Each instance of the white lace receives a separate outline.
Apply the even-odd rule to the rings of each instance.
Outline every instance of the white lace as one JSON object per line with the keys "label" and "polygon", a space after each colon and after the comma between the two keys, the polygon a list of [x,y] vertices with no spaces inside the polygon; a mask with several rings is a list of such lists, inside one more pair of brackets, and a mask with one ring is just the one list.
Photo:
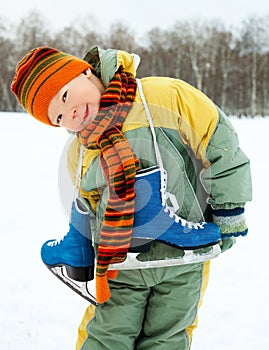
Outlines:
{"label": "white lace", "polygon": [[65,236],[61,237],[63,238],[56,239],[52,241],[47,243],[47,245],[51,247],[55,246],[59,244],[64,240]]}
{"label": "white lace", "polygon": [[160,190],[161,194],[162,206],[164,206],[166,205],[167,197],[166,191],[167,181],[167,174],[165,170],[163,169],[161,169],[161,179]]}
{"label": "white lace", "polygon": [[200,223],[196,223],[189,221],[186,220],[182,218],[177,215],[167,206],[164,207],[164,212],[167,213],[169,213],[169,217],[175,219],[173,220],[177,223],[181,223],[182,226],[186,227],[186,226],[190,229],[203,229],[204,227],[205,222]]}

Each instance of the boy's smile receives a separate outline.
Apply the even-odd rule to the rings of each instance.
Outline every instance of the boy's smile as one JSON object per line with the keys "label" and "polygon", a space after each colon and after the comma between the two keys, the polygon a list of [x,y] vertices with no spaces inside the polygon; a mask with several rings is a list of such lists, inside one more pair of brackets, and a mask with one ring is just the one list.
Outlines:
{"label": "boy's smile", "polygon": [[88,69],[86,72],[79,75],[62,87],[59,91],[52,99],[48,108],[48,116],[53,125],[57,125],[76,132],[83,130],[96,115],[98,112],[101,97],[105,89],[101,81]]}

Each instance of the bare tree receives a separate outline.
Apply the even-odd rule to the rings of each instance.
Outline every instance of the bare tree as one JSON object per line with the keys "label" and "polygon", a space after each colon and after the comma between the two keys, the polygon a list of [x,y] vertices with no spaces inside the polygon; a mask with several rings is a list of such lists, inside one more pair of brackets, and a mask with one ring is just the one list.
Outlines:
{"label": "bare tree", "polygon": [[209,70],[211,69],[211,64],[210,62],[214,53],[212,50],[212,46],[210,38],[212,34],[212,25],[205,22],[201,22],[196,20],[191,22],[188,21],[183,24],[185,29],[182,34],[186,44],[187,52],[191,65],[195,83],[195,85],[198,89],[203,90],[203,85],[205,77],[209,74]]}
{"label": "bare tree", "polygon": [[134,47],[136,47],[136,41],[134,35],[129,28],[124,25],[120,23],[116,23],[112,25],[111,26],[107,34],[104,38],[104,43],[106,48],[112,48],[124,50],[131,52],[133,51]]}
{"label": "bare tree", "polygon": [[80,57],[83,55],[83,34],[78,31],[71,26],[66,26],[68,27],[64,27],[61,31],[57,32],[52,41],[52,46],[58,49]]}
{"label": "bare tree", "polygon": [[15,41],[18,48],[18,51],[25,52],[35,47],[51,43],[51,33],[49,27],[49,22],[45,20],[45,18],[36,11],[31,11],[28,15],[22,18],[17,27]]}
{"label": "bare tree", "polygon": [[4,18],[0,18],[0,79],[0,111],[13,111],[16,105],[16,101],[14,97],[10,94],[9,88],[12,78],[16,62],[14,56],[15,48],[14,50],[14,45],[12,41],[9,37],[10,29],[10,25]]}
{"label": "bare tree", "polygon": [[248,57],[249,61],[249,69],[250,91],[246,99],[250,101],[249,104],[249,111],[252,116],[256,115],[257,109],[257,83],[258,69],[260,62],[260,60],[264,52],[269,52],[269,33],[268,18],[264,17],[262,18],[254,16],[250,16],[245,22],[244,20],[241,35],[241,55]]}

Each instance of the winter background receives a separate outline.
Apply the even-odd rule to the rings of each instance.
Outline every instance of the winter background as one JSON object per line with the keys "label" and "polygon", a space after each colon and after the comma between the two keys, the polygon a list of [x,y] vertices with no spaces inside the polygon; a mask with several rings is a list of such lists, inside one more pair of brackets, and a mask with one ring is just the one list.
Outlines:
{"label": "winter background", "polygon": [[[63,129],[45,127],[25,114],[7,113],[0,113],[0,148],[1,160],[0,183],[1,188],[0,207],[1,228],[0,233],[0,267],[1,271],[0,304],[0,350],[74,350],[77,334],[77,328],[88,304],[53,276],[42,263],[40,257],[40,247],[46,239],[60,237],[66,233],[68,224],[59,195],[58,182],[59,164],[62,159],[62,151],[69,137]],[[269,349],[269,305],[268,298],[269,280],[267,252],[269,243],[267,217],[269,190],[267,184],[269,165],[268,157],[269,141],[269,118],[243,118],[239,119],[234,117],[232,121],[240,137],[240,144],[251,160],[254,200],[246,205],[246,215],[250,234],[245,238],[238,239],[237,245],[231,250],[212,261],[210,282],[200,311],[198,328],[194,333],[192,350],[238,350]],[[114,21],[122,20],[124,24],[129,24],[142,39],[145,32],[154,27],[167,28],[178,19],[203,18],[218,18],[226,23],[236,25],[250,14],[265,15],[269,9],[268,0],[257,0],[253,2],[227,0],[216,5],[216,0],[206,0],[199,2],[195,0],[184,1],[165,0],[165,6],[155,0],[136,0],[135,5],[126,9],[126,0],[103,1],[79,0],[72,2],[49,0],[43,2],[10,0],[2,3],[0,14],[14,20],[18,20],[32,9],[40,11],[45,15],[53,28],[61,27],[72,19],[78,20],[81,15],[91,13],[97,21],[98,28],[104,30]]]}
{"label": "winter background", "polygon": [[[69,137],[65,130],[44,126],[24,113],[0,113],[1,187],[1,208],[0,259],[1,277],[0,300],[0,349],[41,350],[74,350],[78,326],[88,304],[51,274],[42,263],[40,257],[40,248],[45,240],[62,236],[67,232],[68,224],[60,199],[58,187],[58,172],[64,147]],[[199,315],[199,327],[194,333],[193,350],[248,350],[269,348],[268,326],[269,322],[268,289],[269,276],[268,271],[268,247],[269,243],[267,217],[269,190],[267,185],[269,168],[268,156],[269,142],[269,118],[230,118],[240,137],[240,145],[250,158],[252,163],[253,188],[254,200],[246,205],[246,214],[250,234],[245,238],[239,238],[234,248],[212,261],[211,278]]]}

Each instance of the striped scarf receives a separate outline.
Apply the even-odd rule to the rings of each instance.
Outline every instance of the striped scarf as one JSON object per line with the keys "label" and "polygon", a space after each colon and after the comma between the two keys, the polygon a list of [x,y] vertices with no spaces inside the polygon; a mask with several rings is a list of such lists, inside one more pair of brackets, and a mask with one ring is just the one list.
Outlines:
{"label": "striped scarf", "polygon": [[115,278],[118,272],[112,271],[108,271],[109,264],[122,262],[126,257],[131,240],[134,215],[134,201],[135,195],[134,188],[135,176],[138,169],[138,161],[133,152],[129,144],[121,130],[124,122],[129,112],[135,97],[136,87],[136,82],[132,74],[124,72],[120,68],[114,76],[105,92],[101,98],[99,111],[94,120],[83,130],[79,134],[79,138],[82,145],[89,149],[100,149],[101,153],[100,158],[102,168],[108,184],[109,194],[99,241],[96,268],[96,299],[98,303],[102,303],[109,299],[110,293],[107,278]]}

